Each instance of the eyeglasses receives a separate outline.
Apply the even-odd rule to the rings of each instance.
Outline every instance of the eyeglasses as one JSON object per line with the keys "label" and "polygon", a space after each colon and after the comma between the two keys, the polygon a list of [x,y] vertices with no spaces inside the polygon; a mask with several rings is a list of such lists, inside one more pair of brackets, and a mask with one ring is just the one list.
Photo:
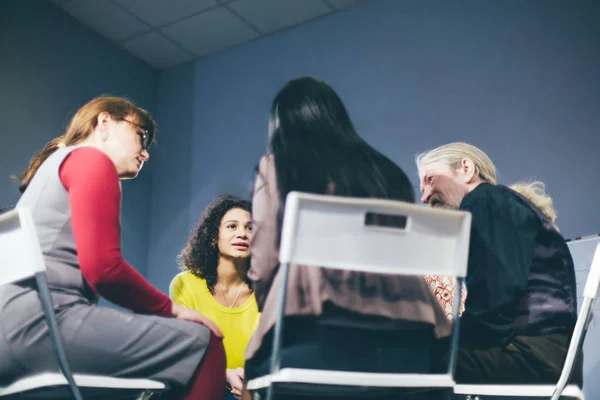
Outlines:
{"label": "eyeglasses", "polygon": [[[150,144],[150,135],[148,130],[142,126],[136,123],[131,121],[124,118],[120,119],[118,119],[119,121],[123,121],[127,122],[137,128],[136,133],[140,136],[142,145],[142,148],[147,151]],[[141,130],[142,132],[139,131]]]}

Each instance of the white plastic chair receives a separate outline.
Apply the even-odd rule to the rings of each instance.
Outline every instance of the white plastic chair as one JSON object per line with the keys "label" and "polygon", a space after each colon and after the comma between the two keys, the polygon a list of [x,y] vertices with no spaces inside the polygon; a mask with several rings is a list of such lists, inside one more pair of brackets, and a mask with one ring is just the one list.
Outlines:
{"label": "white plastic chair", "polygon": [[584,395],[581,389],[576,385],[567,385],[575,362],[581,350],[589,324],[593,316],[594,306],[600,283],[600,243],[596,249],[584,288],[583,299],[565,361],[558,383],[554,385],[476,385],[460,384],[455,387],[455,393],[483,398],[484,396],[495,397],[530,398],[548,398],[552,400],[557,400],[562,397],[584,400]]}
{"label": "white plastic chair", "polygon": [[[456,290],[454,306],[454,323],[452,332],[450,361],[447,372],[442,374],[410,374],[354,372],[288,368],[280,369],[281,345],[289,264],[298,264],[318,267],[386,274],[422,276],[428,274],[446,275],[458,278],[457,288],[461,287],[467,268],[471,217],[469,213],[445,210],[436,210],[398,201],[364,198],[352,198],[291,192],[287,197],[282,232],[279,257],[282,279],[278,301],[278,312],[275,325],[270,374],[247,382],[247,388],[251,391],[267,389],[267,400],[274,396],[273,386],[289,388],[295,388],[300,384],[323,385],[332,390],[331,386],[354,387],[358,391],[363,387],[400,388],[452,388],[454,384],[453,375],[458,335],[458,321],[460,298],[460,290]],[[381,226],[371,222],[379,219],[400,222],[399,226]]]}
{"label": "white plastic chair", "polygon": [[131,396],[147,391],[160,391],[166,389],[166,384],[148,379],[130,379],[78,374],[72,374],[64,349],[62,340],[53,309],[45,274],[45,265],[31,214],[27,208],[18,208],[0,215],[0,286],[26,279],[35,278],[41,303],[48,325],[55,352],[61,371],[42,373],[25,377],[0,388],[0,397],[11,396],[26,398],[31,395],[41,398],[63,398],[70,395],[77,400],[83,399],[81,392],[85,388],[85,393],[102,398],[110,397],[114,399],[127,393]]}

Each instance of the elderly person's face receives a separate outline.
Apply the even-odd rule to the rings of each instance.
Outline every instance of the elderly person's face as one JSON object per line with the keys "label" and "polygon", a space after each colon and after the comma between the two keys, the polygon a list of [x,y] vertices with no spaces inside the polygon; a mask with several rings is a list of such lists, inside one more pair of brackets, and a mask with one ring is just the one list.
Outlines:
{"label": "elderly person's face", "polygon": [[458,209],[465,195],[472,189],[469,185],[469,171],[470,165],[465,168],[461,167],[454,169],[449,165],[439,162],[435,162],[429,164],[419,165],[420,190],[422,194],[421,201],[432,207],[438,207],[452,209]]}

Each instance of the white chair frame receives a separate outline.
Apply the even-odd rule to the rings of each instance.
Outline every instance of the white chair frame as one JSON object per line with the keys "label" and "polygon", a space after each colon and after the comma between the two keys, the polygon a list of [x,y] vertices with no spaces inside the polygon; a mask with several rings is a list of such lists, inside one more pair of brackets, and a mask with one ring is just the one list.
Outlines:
{"label": "white chair frame", "polygon": [[600,281],[600,243],[596,248],[584,289],[582,306],[581,306],[561,374],[556,385],[474,385],[462,384],[456,385],[454,392],[457,394],[468,395],[481,398],[485,396],[495,397],[526,398],[548,398],[552,400],[558,400],[561,396],[580,400],[584,400],[584,393],[576,384],[567,385],[575,363],[581,351],[589,325],[592,319]]}
{"label": "white chair frame", "polygon": [[[270,374],[248,381],[247,388],[252,391],[267,389],[267,399],[271,400],[274,395],[274,386],[305,384],[362,387],[408,388],[453,388],[455,384],[453,379],[459,326],[458,320],[460,300],[460,288],[466,275],[471,221],[471,215],[465,212],[433,209],[399,201],[365,198],[353,198],[292,192],[287,195],[282,231],[279,257],[281,280],[278,297],[278,307],[274,335]],[[420,374],[374,373],[318,370],[291,368],[280,368],[281,347],[287,284],[289,269],[293,264],[373,273],[420,276],[432,274],[457,278],[458,283],[454,303],[454,321],[451,337],[449,364],[446,374]],[[378,225],[366,223],[368,215],[383,216],[405,221],[405,225],[400,227]]]}

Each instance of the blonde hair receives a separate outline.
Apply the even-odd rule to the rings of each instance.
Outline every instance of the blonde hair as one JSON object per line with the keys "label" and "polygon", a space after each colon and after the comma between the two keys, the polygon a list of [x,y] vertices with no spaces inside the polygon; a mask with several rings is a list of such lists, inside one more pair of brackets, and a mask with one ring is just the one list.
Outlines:
{"label": "blonde hair", "polygon": [[466,158],[472,160],[475,166],[478,175],[482,180],[491,184],[495,185],[497,181],[497,177],[496,168],[487,154],[480,149],[470,144],[462,142],[456,142],[444,145],[417,155],[416,160],[417,167],[437,162],[441,162],[455,168],[459,168],[462,160]]}
{"label": "blonde hair", "polygon": [[554,223],[557,217],[557,213],[554,207],[552,198],[545,192],[545,183],[538,181],[534,181],[532,182],[518,182],[510,186],[510,189],[520,194],[534,204],[550,221]]}
{"label": "blonde hair", "polygon": [[52,154],[60,148],[78,144],[82,142],[90,136],[97,124],[98,116],[101,112],[106,112],[116,119],[123,119],[128,116],[135,116],[138,120],[139,124],[149,131],[150,139],[149,144],[154,142],[156,124],[148,112],[122,97],[100,96],[95,98],[80,108],[72,118],[64,134],[51,140],[45,146],[41,151],[33,156],[27,168],[21,175],[15,178],[21,180],[21,184],[19,188],[20,192],[24,192],[27,187],[42,163]]}

